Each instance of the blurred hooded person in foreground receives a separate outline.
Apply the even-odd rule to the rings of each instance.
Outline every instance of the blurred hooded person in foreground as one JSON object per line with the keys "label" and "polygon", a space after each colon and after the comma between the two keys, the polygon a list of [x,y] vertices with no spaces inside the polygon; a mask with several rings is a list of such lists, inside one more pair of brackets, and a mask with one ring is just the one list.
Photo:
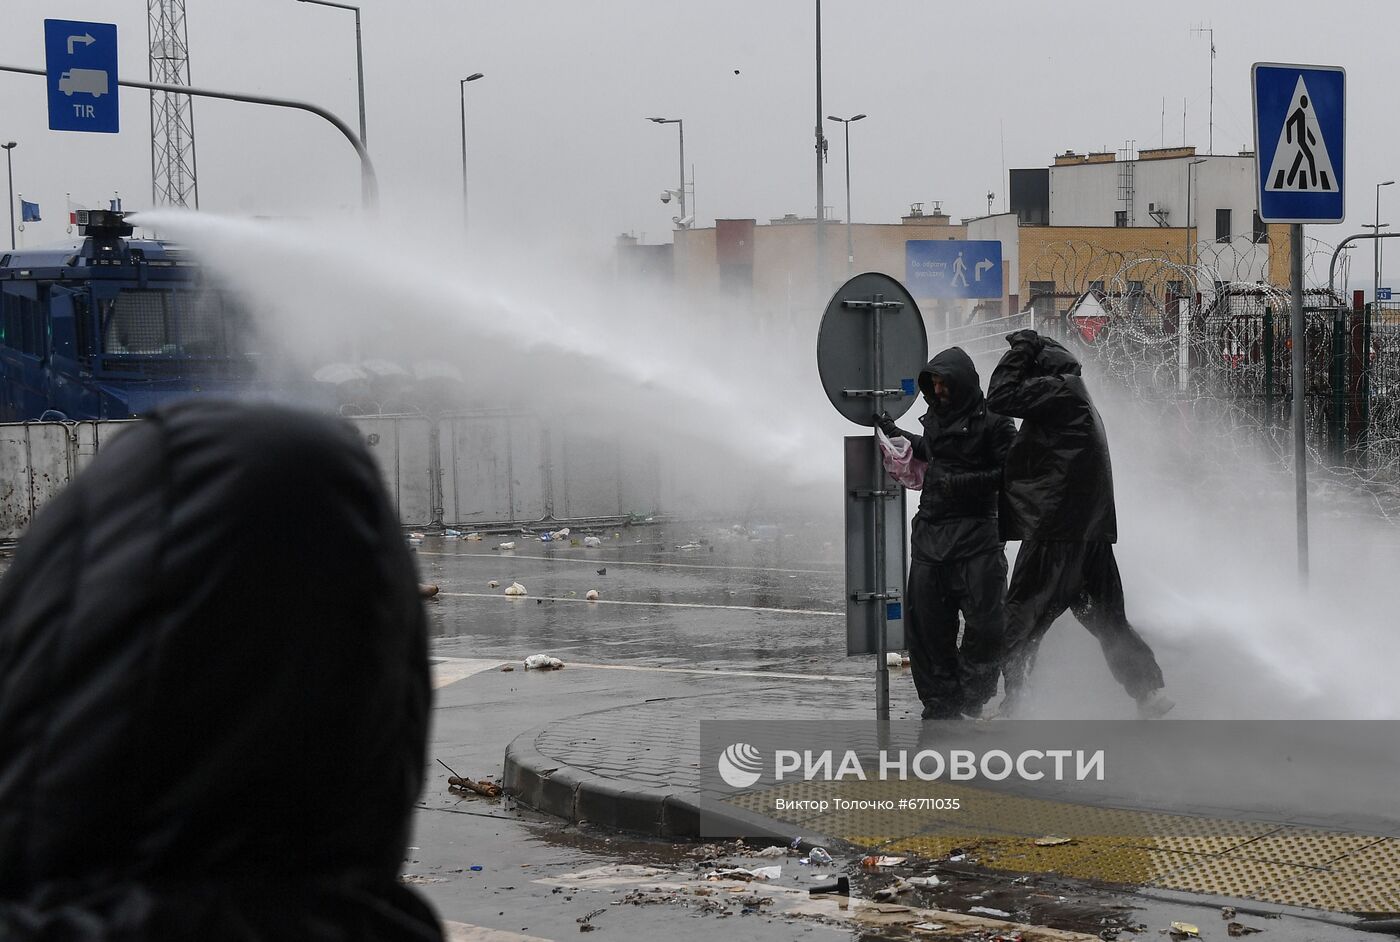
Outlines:
{"label": "blurred hooded person in foreground", "polygon": [[1152,650],[1127,621],[1122,583],[1112,549],[1117,536],[1111,465],[1104,426],[1080,374],[1080,364],[1064,346],[1029,329],[1007,335],[1009,347],[991,376],[987,397],[992,409],[1023,420],[1007,458],[1000,510],[1001,536],[1021,542],[1006,600],[1005,699],[998,714],[1015,716],[1039,645],[1052,623],[1067,609],[1099,640],[1111,672],[1137,702],[1140,717],[1156,719],[1175,705],[1160,692],[1165,682]]}
{"label": "blurred hooded person in foreground", "polygon": [[[986,702],[996,693],[1003,635],[1007,564],[997,524],[997,499],[1006,455],[1016,431],[1011,420],[988,409],[974,363],[962,349],[954,346],[937,354],[918,375],[918,385],[929,407],[922,419],[923,435],[902,431],[886,413],[874,418],[888,437],[903,436],[911,441],[914,456],[928,463],[911,537],[911,561],[906,593],[905,624],[913,679],[927,720],[980,715]],[[965,626],[961,647],[958,642],[960,611]]]}
{"label": "blurred hooded person in foreground", "polygon": [[411,560],[371,458],[348,424],[276,406],[195,400],[175,405],[120,433],[32,523],[0,588],[0,939],[439,940],[442,931],[432,910],[397,879],[423,774],[430,693],[425,622]]}

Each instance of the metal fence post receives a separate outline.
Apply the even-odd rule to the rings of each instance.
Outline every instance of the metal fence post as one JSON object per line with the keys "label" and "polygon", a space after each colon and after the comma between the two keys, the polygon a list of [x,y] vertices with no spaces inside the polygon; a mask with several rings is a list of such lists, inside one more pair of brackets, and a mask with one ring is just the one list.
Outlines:
{"label": "metal fence post", "polygon": [[1345,451],[1345,423],[1346,419],[1345,398],[1345,313],[1343,307],[1334,308],[1331,343],[1332,349],[1332,362],[1329,380],[1333,411],[1333,431],[1332,440],[1334,461],[1339,466],[1343,463]]}
{"label": "metal fence post", "polygon": [[1266,306],[1263,317],[1263,355],[1265,368],[1264,373],[1264,406],[1265,428],[1270,429],[1275,425],[1274,408],[1274,347],[1275,343],[1273,314],[1271,308]]}

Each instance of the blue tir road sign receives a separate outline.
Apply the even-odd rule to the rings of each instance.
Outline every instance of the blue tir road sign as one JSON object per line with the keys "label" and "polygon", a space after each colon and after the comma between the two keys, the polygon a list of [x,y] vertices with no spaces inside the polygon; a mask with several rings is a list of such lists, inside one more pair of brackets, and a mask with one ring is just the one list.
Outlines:
{"label": "blue tir road sign", "polygon": [[915,298],[1001,298],[1003,286],[1001,242],[988,240],[906,240],[906,287]]}
{"label": "blue tir road sign", "polygon": [[1392,289],[1387,287],[1378,288],[1377,295],[1377,300],[1382,301],[1388,301],[1392,300]]}
{"label": "blue tir road sign", "polygon": [[1252,69],[1256,162],[1260,219],[1277,223],[1339,223],[1345,218],[1345,71],[1342,67],[1255,63]]}
{"label": "blue tir road sign", "polygon": [[115,24],[46,19],[44,23],[49,117],[49,128],[55,130],[117,133],[119,129],[117,58],[117,33]]}

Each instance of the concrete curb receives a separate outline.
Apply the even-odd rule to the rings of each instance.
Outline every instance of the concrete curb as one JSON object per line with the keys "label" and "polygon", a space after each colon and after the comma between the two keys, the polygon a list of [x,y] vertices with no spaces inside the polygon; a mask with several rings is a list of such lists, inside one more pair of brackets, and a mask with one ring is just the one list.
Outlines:
{"label": "concrete curb", "polygon": [[[503,781],[505,791],[522,805],[575,823],[586,823],[657,837],[681,840],[714,840],[740,838],[790,845],[797,836],[797,825],[783,823],[755,813],[736,808],[693,789],[652,787],[596,775],[542,755],[535,745],[540,729],[518,735],[506,748]],[[819,834],[803,833],[798,846],[806,848],[839,844]]]}

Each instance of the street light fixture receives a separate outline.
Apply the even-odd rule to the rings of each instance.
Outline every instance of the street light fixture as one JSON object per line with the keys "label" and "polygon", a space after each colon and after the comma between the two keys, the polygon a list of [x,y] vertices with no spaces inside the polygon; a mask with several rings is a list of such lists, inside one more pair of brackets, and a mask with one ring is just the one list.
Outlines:
{"label": "street light fixture", "polygon": [[11,141],[0,146],[5,150],[7,162],[7,176],[9,187],[9,208],[11,236],[11,249],[15,250],[16,244],[14,214],[14,196],[12,172],[12,161],[11,152],[17,146],[17,142]]}
{"label": "street light fixture", "polygon": [[461,127],[462,192],[463,206],[463,218],[464,232],[467,227],[468,211],[467,188],[467,160],[465,110],[465,85],[469,82],[475,81],[484,77],[483,73],[477,72],[459,80]]}
{"label": "street light fixture", "polygon": [[310,3],[354,11],[355,21],[359,114],[359,132],[362,145],[366,145],[365,110],[365,103],[360,8],[354,5],[326,0],[299,0],[299,2]]}
{"label": "street light fixture", "polygon": [[845,130],[846,219],[846,225],[848,257],[848,275],[853,274],[853,264],[854,260],[851,212],[849,124],[867,118],[866,114],[862,113],[848,118],[843,118],[829,114],[826,119],[842,123]]}
{"label": "street light fixture", "polygon": [[650,117],[646,120],[659,124],[674,123],[678,125],[680,157],[679,161],[680,171],[680,182],[677,192],[680,214],[677,218],[678,227],[684,229],[689,227],[686,206],[686,199],[684,149],[683,119],[674,119],[659,117]]}

